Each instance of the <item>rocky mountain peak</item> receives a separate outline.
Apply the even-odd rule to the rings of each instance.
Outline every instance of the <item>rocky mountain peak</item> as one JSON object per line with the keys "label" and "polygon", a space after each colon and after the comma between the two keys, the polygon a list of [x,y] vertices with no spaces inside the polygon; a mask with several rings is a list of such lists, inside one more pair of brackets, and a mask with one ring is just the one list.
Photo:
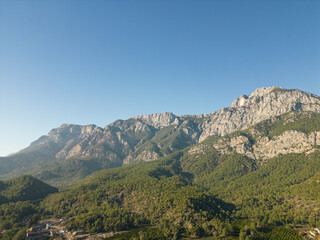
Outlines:
{"label": "rocky mountain peak", "polygon": [[223,136],[232,132],[246,128],[254,124],[272,117],[283,114],[290,111],[303,111],[320,112],[320,98],[312,94],[295,89],[284,89],[275,85],[274,87],[268,87],[256,89],[253,93],[248,96],[247,95],[243,95],[233,101],[231,107],[222,109],[210,114],[210,119],[206,121],[201,125],[202,131],[199,141],[205,140],[208,136],[213,135]]}
{"label": "rocky mountain peak", "polygon": [[257,89],[248,96],[246,95],[242,95],[238,98],[235,99],[230,107],[234,108],[239,107],[243,107],[249,105],[253,100],[255,104],[260,102],[259,100],[268,96],[274,91],[283,89],[283,88],[276,86],[272,86],[274,87],[267,87],[259,88]]}
{"label": "rocky mountain peak", "polygon": [[175,121],[177,118],[178,117],[171,112],[166,112],[164,113],[157,113],[149,115],[139,115],[133,118],[133,119],[137,119],[156,128],[160,128],[168,126],[175,122]]}
{"label": "rocky mountain peak", "polygon": [[284,89],[278,86],[273,86],[271,87],[266,87],[258,88],[251,93],[250,96],[252,97],[257,96],[261,96],[266,95],[276,90]]}
{"label": "rocky mountain peak", "polygon": [[60,127],[52,129],[48,134],[49,135],[44,135],[42,136],[38,139],[30,144],[30,145],[27,149],[21,150],[24,151],[29,151],[33,149],[34,147],[38,147],[40,145],[44,145],[53,143],[57,143],[57,144],[62,146],[64,145],[69,141],[80,137],[84,137],[89,135],[93,133],[95,129],[99,128],[97,126],[92,124],[90,125],[84,125],[66,124],[62,124]]}
{"label": "rocky mountain peak", "polygon": [[48,137],[52,140],[57,142],[63,140],[63,141],[67,141],[80,135],[85,134],[89,134],[93,132],[93,131],[96,127],[96,125],[82,125],[66,124],[62,124],[60,127],[53,129],[48,133]]}

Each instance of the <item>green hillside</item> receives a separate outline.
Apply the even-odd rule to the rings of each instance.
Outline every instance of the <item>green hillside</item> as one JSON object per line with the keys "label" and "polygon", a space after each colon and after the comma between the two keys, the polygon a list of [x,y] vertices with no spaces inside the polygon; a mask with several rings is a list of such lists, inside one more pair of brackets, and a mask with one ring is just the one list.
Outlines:
{"label": "green hillside", "polygon": [[[67,217],[69,229],[84,229],[89,232],[116,231],[138,228],[145,225],[154,226],[169,236],[173,237],[192,236],[197,237],[214,235],[219,237],[228,236],[238,236],[240,229],[236,229],[232,223],[237,219],[247,219],[248,225],[252,226],[258,237],[263,235],[263,226],[284,226],[292,224],[302,224],[319,225],[320,221],[314,213],[314,209],[320,207],[319,191],[311,195],[306,195],[303,185],[308,185],[309,191],[318,190],[313,184],[320,169],[320,154],[316,152],[307,156],[303,154],[295,154],[280,156],[271,160],[265,165],[259,168],[250,160],[240,155],[219,156],[211,155],[212,159],[207,155],[198,160],[198,166],[192,168],[188,165],[191,160],[186,152],[179,152],[157,162],[137,164],[116,169],[99,171],[69,191],[53,195],[44,201],[42,207],[50,213],[58,217]],[[215,162],[216,166],[211,165]]]}
{"label": "green hillside", "polygon": [[[90,233],[127,231],[121,235],[116,235],[111,239],[188,239],[193,238],[216,239],[303,239],[294,228],[295,226],[320,227],[320,184],[320,152],[317,146],[307,153],[281,154],[261,163],[260,159],[255,160],[238,153],[224,154],[210,146],[219,138],[212,138],[199,145],[207,146],[197,153],[189,151],[195,146],[185,148],[153,162],[136,162],[123,167],[103,170],[94,173],[73,187],[47,197],[36,207],[25,205],[16,205],[18,213],[14,215],[2,210],[7,222],[19,217],[19,211],[37,214],[43,218],[50,217],[65,218],[68,230],[81,230]],[[285,131],[292,130],[309,133],[319,129],[319,114],[293,112],[257,124],[246,130],[237,132],[219,139],[226,141],[237,135],[246,136],[253,142],[260,137],[274,138]],[[21,200],[25,188],[16,188],[27,182],[37,182],[38,180],[28,177],[0,183],[1,202]],[[82,175],[71,171],[72,164],[62,168],[56,165],[56,174],[73,174],[73,178],[80,179]],[[15,209],[15,205],[3,204],[6,209]],[[88,171],[84,167],[81,171]]]}
{"label": "green hillside", "polygon": [[203,230],[197,227],[211,221],[209,228],[215,224],[217,230],[222,231],[221,227],[230,216],[230,212],[235,209],[233,205],[224,202],[207,193],[200,188],[192,184],[193,178],[191,174],[182,171],[179,160],[179,154],[174,154],[169,158],[159,161],[132,165],[116,169],[100,171],[94,174],[83,183],[66,192],[51,196],[43,202],[44,209],[57,217],[68,216],[68,224],[70,229],[84,229],[89,232],[110,231],[120,231],[139,227],[143,225],[153,225],[162,230],[169,235],[174,235],[178,236],[187,231],[191,234],[201,235]]}
{"label": "green hillside", "polygon": [[0,239],[7,240],[15,239],[15,235],[21,235],[21,231],[23,231],[23,227],[27,224],[29,226],[37,221],[40,217],[37,202],[48,195],[54,193],[58,191],[57,189],[31,176],[26,175],[18,178],[7,181],[0,181]]}
{"label": "green hillside", "polygon": [[[41,205],[44,210],[57,217],[66,217],[69,229],[83,229],[89,232],[114,231],[139,229],[143,226],[151,226],[160,230],[159,235],[163,234],[168,238],[176,238],[213,236],[221,238],[239,239],[240,235],[254,239],[269,239],[288,234],[300,239],[296,231],[284,227],[299,224],[314,226],[320,225],[320,219],[316,210],[320,208],[319,191],[320,154],[318,150],[310,153],[280,155],[269,160],[266,164],[262,165],[257,161],[236,153],[224,155],[211,147],[197,154],[189,154],[190,147],[154,162],[147,162],[132,164],[124,167],[99,171],[68,191],[53,195],[46,199]],[[266,121],[253,126],[255,134],[252,139],[257,136],[275,136],[286,130],[296,130],[304,132],[310,132],[318,129],[319,114],[305,113],[296,112]],[[248,130],[232,134],[248,134],[253,131]],[[134,230],[131,237],[137,236],[138,230]],[[206,142],[217,141],[213,139]]]}
{"label": "green hillside", "polygon": [[51,193],[57,192],[57,189],[31,176],[26,175],[7,181],[0,181],[0,204],[11,202],[24,201],[35,200],[43,198]]}

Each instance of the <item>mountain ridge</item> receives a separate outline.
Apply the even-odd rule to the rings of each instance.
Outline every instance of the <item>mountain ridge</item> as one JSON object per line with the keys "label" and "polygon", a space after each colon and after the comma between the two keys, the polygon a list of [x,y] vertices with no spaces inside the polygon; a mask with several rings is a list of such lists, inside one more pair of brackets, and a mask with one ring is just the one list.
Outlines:
{"label": "mountain ridge", "polygon": [[[135,125],[135,131],[150,130],[141,124],[145,124],[157,129],[167,127],[171,125],[179,125],[188,118],[193,118],[202,119],[205,121],[199,126],[202,132],[197,141],[201,142],[211,135],[217,135],[222,136],[237,130],[240,130],[253,124],[274,116],[282,114],[291,110],[298,110],[320,112],[320,101],[315,104],[313,100],[309,105],[303,103],[306,98],[311,98],[312,97],[319,100],[315,95],[294,89],[292,91],[275,86],[273,87],[258,88],[251,94],[249,96],[243,95],[233,101],[230,107],[224,108],[210,114],[192,115],[176,115],[171,112],[158,113],[147,115],[140,115],[130,118],[127,120],[118,120],[108,125],[103,129],[95,125],[85,125],[63,124],[61,127],[51,130],[48,135],[51,139],[52,137],[54,141],[61,136],[54,132],[61,130],[65,130],[66,127],[73,127],[68,131],[71,133],[75,131],[74,128],[82,128],[76,130],[81,131],[83,137],[92,134],[117,127],[119,128],[119,123],[123,123],[124,121],[137,120],[142,122]],[[248,115],[248,108],[254,107],[252,102],[257,103],[258,101],[267,102],[263,106],[256,108],[254,112],[258,117],[256,120],[253,116],[248,117],[247,123],[236,123],[230,119],[234,115]],[[271,103],[270,99],[277,98],[278,92],[282,93],[282,97],[280,96],[280,102],[282,106],[272,112],[273,105],[267,103]],[[296,98],[296,101],[290,100],[290,104],[288,104],[288,96],[291,91],[298,93],[298,94],[292,98]],[[229,124],[220,116],[225,114],[230,122]],[[272,94],[275,96],[272,96],[265,100],[265,96]],[[67,158],[69,156],[61,155],[59,159]],[[229,112],[234,109],[237,109],[239,113],[235,112],[231,113]],[[271,110],[266,111],[265,107],[269,107]],[[314,106],[310,107],[311,103],[318,106]],[[220,123],[214,123],[220,120]],[[34,141],[31,145],[35,145]],[[215,127],[220,124],[220,127]]]}
{"label": "mountain ridge", "polygon": [[[138,160],[151,161],[196,143],[200,143],[213,136],[224,136],[233,132],[247,128],[259,122],[292,111],[302,111],[320,112],[320,97],[297,89],[285,89],[276,86],[259,88],[249,95],[243,95],[233,101],[230,107],[221,109],[210,114],[190,115],[176,115],[170,112],[136,116],[125,120],[118,120],[102,128],[92,124],[86,125],[64,124],[57,128],[53,129],[46,135],[42,136],[28,147],[9,157],[0,159],[4,166],[0,174],[7,174],[20,167],[31,167],[35,165],[71,159],[96,160],[101,160],[101,168],[117,167]],[[11,167],[9,162],[8,158],[12,162]]]}
{"label": "mountain ridge", "polygon": [[[18,155],[0,161],[2,171],[6,169],[8,161],[27,164],[33,167],[22,166],[13,170],[15,174],[27,173],[56,186],[76,184],[72,186],[63,186],[61,191],[48,196],[35,205],[31,202],[19,202],[37,198],[28,186],[39,186],[35,189],[49,189],[49,193],[56,191],[31,176],[24,176],[8,181],[0,181],[0,225],[1,235],[8,234],[13,225],[23,227],[23,219],[34,214],[28,224],[40,218],[64,218],[65,228],[73,234],[80,230],[97,236],[103,232],[127,231],[124,235],[118,235],[113,239],[136,239],[148,235],[147,239],[179,239],[208,237],[214,239],[303,239],[303,235],[313,227],[319,226],[320,192],[320,126],[319,97],[297,90],[289,90],[275,87],[258,89],[248,96],[244,95],[234,100],[231,106],[207,115],[195,116],[189,115],[177,116],[171,113],[136,116],[127,120],[118,120],[104,128],[100,128],[94,125],[82,126],[67,124],[52,130],[32,144],[32,148],[24,150]],[[104,154],[114,155],[119,161],[106,159]],[[202,134],[210,133],[207,137],[200,141]],[[204,127],[208,127],[208,132],[204,132]],[[221,129],[213,129],[218,125]]]}

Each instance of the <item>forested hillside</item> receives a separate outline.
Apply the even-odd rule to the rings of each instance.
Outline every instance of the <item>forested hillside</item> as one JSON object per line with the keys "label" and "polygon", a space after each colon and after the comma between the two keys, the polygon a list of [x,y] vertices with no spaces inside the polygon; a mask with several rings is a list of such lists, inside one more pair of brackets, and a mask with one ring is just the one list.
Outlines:
{"label": "forested hillside", "polygon": [[26,175],[7,181],[0,181],[0,204],[11,202],[23,201],[36,200],[43,198],[51,193],[57,192],[57,189],[31,176]]}
{"label": "forested hillside", "polygon": [[[293,234],[294,239],[301,239],[296,231],[285,228],[299,225],[308,226],[320,226],[319,212],[315,209],[320,209],[320,187],[319,183],[320,159],[319,145],[313,145],[311,151],[300,153],[281,154],[262,162],[258,159],[254,159],[234,151],[226,154],[214,145],[220,139],[212,139],[205,142],[174,153],[157,161],[132,164],[121,168],[105,170],[97,172],[78,185],[68,191],[53,195],[46,199],[41,206],[45,213],[59,217],[66,217],[69,229],[81,229],[91,233],[96,232],[129,230],[152,226],[160,230],[159,235],[164,234],[165,238],[201,237],[210,236],[220,238],[230,237],[236,239],[240,237],[256,239],[267,239],[280,235]],[[266,137],[271,139],[288,131],[298,131],[307,134],[313,132],[318,129],[319,121],[319,115],[311,113],[303,113],[295,112],[291,114],[282,116],[262,122],[247,130],[224,137],[222,141],[231,141],[234,137],[243,136],[250,138],[253,145],[257,138]],[[132,236],[137,236],[133,231]]]}
{"label": "forested hillside", "polygon": [[229,235],[234,236],[239,233],[232,223],[238,219],[246,219],[246,225],[253,226],[254,231],[264,226],[286,226],[292,224],[307,224],[316,226],[320,224],[318,213],[313,210],[320,207],[320,191],[318,173],[320,169],[320,154],[316,152],[309,155],[301,154],[294,154],[273,158],[265,165],[255,170],[257,166],[247,158],[240,155],[219,156],[212,152],[198,158],[197,166],[190,167],[190,159],[185,153],[181,152],[157,162],[138,164],[117,169],[101,171],[88,178],[85,182],[69,191],[52,196],[43,203],[43,207],[49,213],[59,217],[68,216],[68,224],[70,229],[84,229],[89,232],[114,231],[133,229],[145,225],[155,226],[170,236],[198,236],[213,235],[221,237]]}
{"label": "forested hillside", "polygon": [[8,240],[15,239],[15,235],[20,236],[25,235],[23,227],[28,226],[30,227],[32,223],[36,223],[39,218],[40,218],[38,206],[38,202],[49,194],[54,193],[59,190],[33,177],[25,175],[18,178],[7,181],[0,181],[0,239],[4,239]]}

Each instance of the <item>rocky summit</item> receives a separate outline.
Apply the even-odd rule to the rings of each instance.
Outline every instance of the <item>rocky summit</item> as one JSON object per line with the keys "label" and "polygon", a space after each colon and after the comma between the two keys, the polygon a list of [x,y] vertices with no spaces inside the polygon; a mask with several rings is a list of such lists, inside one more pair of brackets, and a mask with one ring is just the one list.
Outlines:
{"label": "rocky summit", "polygon": [[[125,120],[118,120],[103,128],[93,125],[82,126],[78,125],[66,124],[52,130],[45,136],[40,137],[27,148],[9,157],[0,159],[3,165],[0,174],[7,174],[19,168],[31,167],[40,164],[50,163],[54,161],[62,161],[70,159],[98,160],[105,162],[96,167],[106,168],[124,165],[134,161],[151,161],[194,144],[203,142],[209,137],[221,137],[236,131],[245,129],[257,123],[292,111],[320,113],[320,97],[297,89],[285,89],[275,86],[256,89],[251,95],[243,95],[233,101],[230,107],[224,108],[210,114],[192,115],[186,115],[178,116],[172,113],[159,113],[148,115],[141,115]],[[299,139],[304,138],[305,144],[311,144],[314,134],[318,137],[318,133],[311,133],[307,136],[302,136],[293,131],[280,136],[275,140],[269,141],[263,138],[258,141],[260,145],[267,144],[277,146],[285,139],[290,139],[291,135]],[[242,151],[248,155],[265,159],[276,154],[263,151],[252,145],[250,150]],[[223,143],[216,143],[217,148],[227,145],[234,145],[234,149],[240,149],[236,142],[245,142],[250,140],[239,139],[227,144]],[[282,147],[281,154],[286,147]],[[243,150],[236,150],[238,153]]]}

